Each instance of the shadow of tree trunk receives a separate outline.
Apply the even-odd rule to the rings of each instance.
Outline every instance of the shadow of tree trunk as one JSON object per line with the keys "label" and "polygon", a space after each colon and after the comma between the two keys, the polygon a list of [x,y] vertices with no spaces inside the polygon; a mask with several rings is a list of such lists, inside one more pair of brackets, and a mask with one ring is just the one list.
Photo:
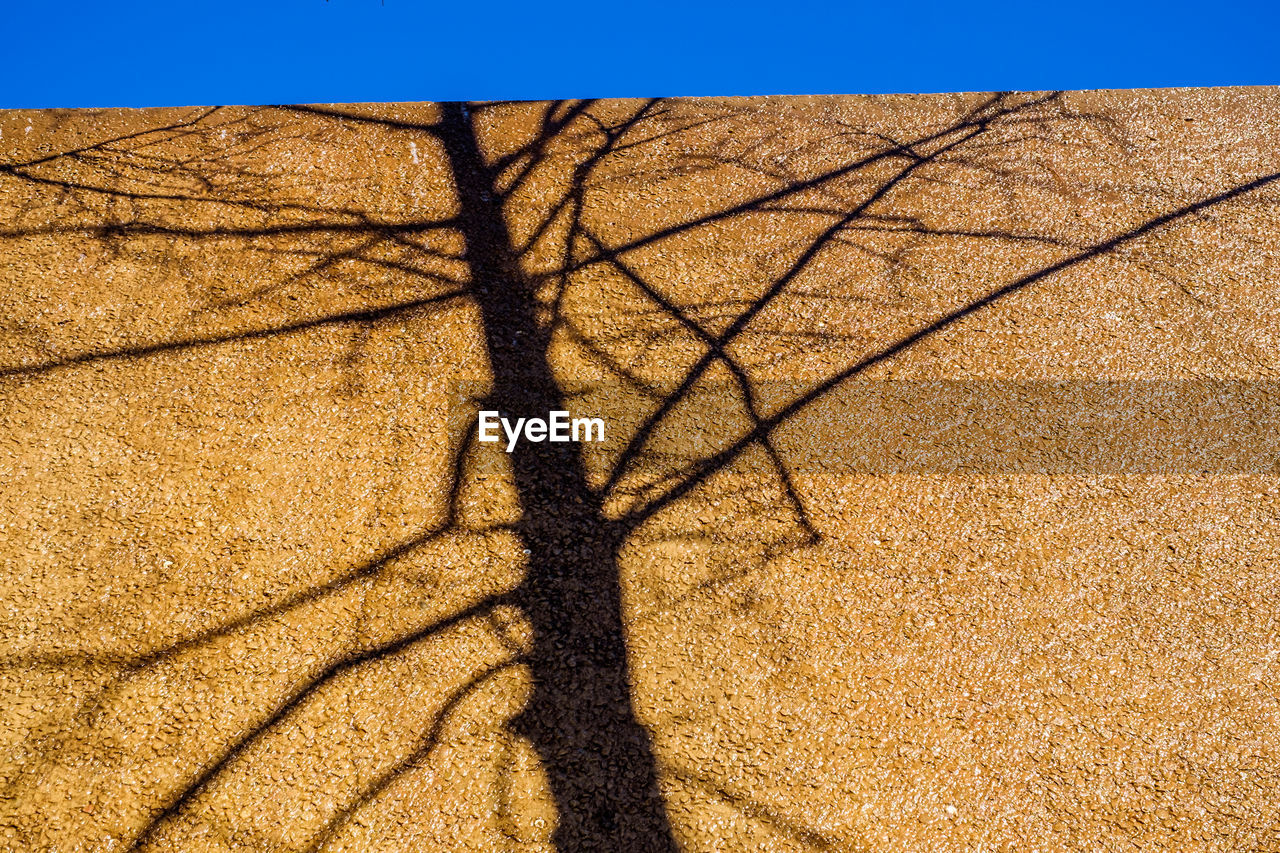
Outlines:
{"label": "shadow of tree trunk", "polygon": [[[529,703],[514,725],[539,753],[559,813],[553,840],[559,850],[677,851],[660,792],[649,734],[637,720],[632,703],[617,557],[626,531],[604,514],[601,497],[589,487],[583,462],[572,443],[535,446],[520,442],[509,456],[523,517],[517,529],[528,553],[528,575],[516,597],[534,630],[533,648],[528,658],[534,687]],[[548,360],[550,333],[538,323],[532,284],[524,277],[465,105],[446,104],[440,135],[455,176],[474,296],[480,309],[494,384],[485,406],[511,418],[540,417],[567,407]]]}

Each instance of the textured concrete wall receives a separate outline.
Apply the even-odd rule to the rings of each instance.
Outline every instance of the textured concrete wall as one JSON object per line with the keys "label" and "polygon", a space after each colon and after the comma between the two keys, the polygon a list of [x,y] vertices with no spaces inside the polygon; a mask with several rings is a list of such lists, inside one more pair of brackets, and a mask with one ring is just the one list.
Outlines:
{"label": "textured concrete wall", "polygon": [[[0,113],[0,847],[16,850],[543,850],[574,805],[556,801],[543,757],[511,722],[530,701],[532,628],[519,602],[531,546],[590,555],[591,541],[521,528],[522,497],[502,448],[467,441],[492,366],[474,288],[516,286],[533,293],[546,357],[580,413],[606,415],[621,394],[637,405],[609,423],[621,441],[581,450],[604,516],[627,523],[615,566],[623,595],[632,703],[650,738],[671,833],[688,850],[1263,850],[1280,848],[1279,496],[1277,470],[863,471],[764,444],[823,389],[856,380],[1274,380],[1280,367],[1280,92],[1265,89],[489,105],[470,111],[516,258],[506,282],[475,281],[435,105]],[[679,387],[689,377],[743,391],[736,412],[703,424],[709,442],[662,453],[687,435]],[[654,436],[613,476],[619,450],[656,413]],[[617,775],[606,752],[592,763],[603,791]],[[755,410],[750,388],[774,389]]]}

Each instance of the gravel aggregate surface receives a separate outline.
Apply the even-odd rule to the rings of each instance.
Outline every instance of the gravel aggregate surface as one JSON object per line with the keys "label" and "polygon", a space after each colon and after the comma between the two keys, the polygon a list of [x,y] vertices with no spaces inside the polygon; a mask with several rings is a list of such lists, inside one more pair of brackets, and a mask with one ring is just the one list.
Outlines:
{"label": "gravel aggregate surface", "polygon": [[[19,851],[837,850],[844,851],[1280,850],[1280,474],[1275,467],[1152,470],[1002,468],[867,470],[844,464],[851,408],[809,416],[847,382],[1062,382],[1232,380],[1251,384],[1277,412],[1280,347],[1280,88],[895,96],[0,112],[0,849]],[[559,406],[606,419],[605,443],[503,446],[474,440],[477,409]],[[718,395],[711,410],[692,404],[694,388]]]}

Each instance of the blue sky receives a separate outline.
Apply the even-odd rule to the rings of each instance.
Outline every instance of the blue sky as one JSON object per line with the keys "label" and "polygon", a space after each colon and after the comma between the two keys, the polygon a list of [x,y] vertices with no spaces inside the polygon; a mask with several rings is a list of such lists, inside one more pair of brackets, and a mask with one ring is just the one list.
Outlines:
{"label": "blue sky", "polygon": [[1280,84],[1280,2],[1222,2],[953,2],[816,3],[796,0],[630,4],[626,2],[508,3],[465,0],[448,4],[394,0],[172,0],[165,2],[71,2],[6,0],[1,7],[0,108],[676,95],[912,92],[1060,88],[1123,88],[1188,85]]}

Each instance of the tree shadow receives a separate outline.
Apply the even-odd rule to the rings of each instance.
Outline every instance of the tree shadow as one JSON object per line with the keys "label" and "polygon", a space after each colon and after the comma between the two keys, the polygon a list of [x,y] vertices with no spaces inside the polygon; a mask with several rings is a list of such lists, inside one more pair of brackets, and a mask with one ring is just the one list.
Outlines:
{"label": "tree shadow", "polygon": [[[558,816],[551,842],[560,850],[678,850],[679,840],[662,791],[668,771],[813,850],[847,848],[858,842],[807,826],[696,771],[664,765],[639,709],[622,568],[624,549],[657,536],[703,536],[698,524],[656,534],[657,523],[687,502],[744,488],[716,479],[744,464],[784,522],[757,526],[758,548],[692,588],[706,590],[824,536],[776,433],[813,403],[987,308],[1097,257],[1119,257],[1148,237],[1274,184],[1280,174],[1266,174],[1173,206],[1102,238],[1078,241],[1054,233],[954,226],[918,210],[933,187],[988,180],[998,185],[985,202],[1014,205],[1019,185],[1066,194],[1071,182],[1030,153],[1084,127],[1120,145],[1108,116],[1074,112],[1059,93],[972,97],[947,121],[913,134],[863,128],[833,117],[795,141],[755,103],[674,101],[444,104],[413,120],[329,107],[272,107],[230,116],[217,109],[45,156],[0,165],[0,175],[54,207],[40,222],[6,222],[0,241],[78,240],[152,264],[148,240],[260,258],[267,276],[233,293],[208,292],[177,334],[69,352],[48,345],[0,369],[6,390],[57,377],[64,369],[143,360],[337,327],[365,329],[463,304],[475,309],[489,380],[479,406],[513,417],[540,417],[553,410],[605,411],[627,398],[643,410],[602,453],[570,444],[518,444],[507,460],[518,516],[509,526],[466,527],[459,504],[473,446],[472,419],[452,434],[444,517],[325,580],[140,652],[39,649],[0,656],[4,668],[114,666],[114,675],[74,710],[66,728],[86,728],[139,679],[166,663],[381,578],[395,562],[455,530],[510,530],[526,554],[520,582],[396,634],[336,652],[193,766],[173,789],[155,791],[143,817],[121,839],[132,851],[163,845],[162,835],[200,808],[200,798],[332,685],[364,666],[391,660],[462,625],[482,625],[508,652],[449,693],[413,745],[347,795],[291,849],[323,850],[399,779],[429,760],[472,695],[517,666],[529,673],[529,699],[508,727],[536,751]],[[414,139],[449,179],[424,215],[395,216],[354,203],[311,200],[296,174],[261,167],[279,149],[323,150],[341,128],[369,128],[382,140]],[[913,330],[883,342],[852,327],[851,315],[869,306],[920,313],[914,254],[956,240],[1027,247],[1032,263],[993,287],[974,281],[955,303],[913,318]],[[694,186],[729,174],[737,181],[690,213],[679,205],[634,211],[636,222],[612,222],[593,205],[605,194],[670,182]],[[670,453],[682,408],[711,387],[737,413],[736,425],[716,423],[710,448]],[[743,260],[746,275],[690,285],[678,260],[703,258],[710,243]],[[785,400],[761,396],[771,374],[825,348],[832,356]],[[820,269],[873,263],[885,289],[869,294],[855,275],[846,287],[824,287]],[[529,625],[529,641],[507,643],[500,616],[513,607]],[[794,318],[823,312],[840,320],[835,329],[809,328]],[[570,394],[574,371],[591,373],[595,391]],[[365,279],[387,276],[371,298]],[[62,741],[44,743],[45,762]]]}

